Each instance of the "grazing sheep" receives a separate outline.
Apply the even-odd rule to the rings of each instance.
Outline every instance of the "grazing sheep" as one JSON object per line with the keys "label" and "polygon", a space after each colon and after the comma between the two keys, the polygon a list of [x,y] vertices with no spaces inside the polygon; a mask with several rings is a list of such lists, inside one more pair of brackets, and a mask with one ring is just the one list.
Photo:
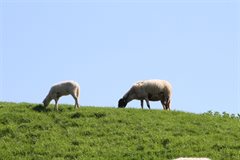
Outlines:
{"label": "grazing sheep", "polygon": [[158,101],[160,100],[164,109],[166,110],[170,110],[170,106],[172,90],[171,84],[167,81],[163,80],[144,80],[146,81],[142,81],[138,82],[132,86],[128,92],[118,101],[118,107],[121,108],[125,108],[128,102],[129,102],[134,99],[140,100],[141,102],[141,107],[143,110],[143,104],[144,100],[145,100],[149,109],[150,109],[150,106],[149,101]]}
{"label": "grazing sheep", "polygon": [[44,100],[43,101],[44,106],[47,107],[53,98],[55,101],[55,109],[58,110],[58,101],[61,96],[72,95],[75,101],[75,108],[79,108],[79,104],[78,102],[80,91],[80,87],[78,83],[73,81],[67,81],[63,82],[53,85],[50,90],[48,94]]}

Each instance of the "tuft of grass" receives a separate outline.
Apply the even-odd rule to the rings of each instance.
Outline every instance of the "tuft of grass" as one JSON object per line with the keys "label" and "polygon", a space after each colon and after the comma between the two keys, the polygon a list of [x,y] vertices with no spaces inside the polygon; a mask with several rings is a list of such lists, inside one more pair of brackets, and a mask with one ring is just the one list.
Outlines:
{"label": "tuft of grass", "polygon": [[60,111],[55,111],[53,106],[46,108],[37,104],[0,102],[0,159],[93,159],[160,159],[165,160],[180,157],[208,157],[212,159],[225,160],[240,159],[240,118],[226,113],[221,114],[212,112],[201,114],[197,114],[174,111],[151,110],[131,109],[122,109],[98,107],[83,107],[76,109],[70,105],[60,105]]}

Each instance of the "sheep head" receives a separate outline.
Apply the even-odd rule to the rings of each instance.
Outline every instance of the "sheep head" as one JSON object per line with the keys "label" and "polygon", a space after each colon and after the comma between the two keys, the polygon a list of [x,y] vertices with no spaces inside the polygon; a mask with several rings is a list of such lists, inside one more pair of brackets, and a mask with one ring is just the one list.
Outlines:
{"label": "sheep head", "polygon": [[125,98],[121,98],[118,102],[118,108],[125,108],[127,104],[127,100]]}
{"label": "sheep head", "polygon": [[48,97],[47,97],[43,100],[42,104],[43,102],[44,107],[47,107],[49,105],[50,101]]}

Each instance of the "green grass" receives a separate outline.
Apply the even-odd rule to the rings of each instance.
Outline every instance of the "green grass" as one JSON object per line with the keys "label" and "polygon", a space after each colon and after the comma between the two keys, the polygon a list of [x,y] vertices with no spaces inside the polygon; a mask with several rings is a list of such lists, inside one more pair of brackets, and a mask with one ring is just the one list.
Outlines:
{"label": "green grass", "polygon": [[45,109],[40,105],[24,103],[10,103],[0,102],[0,159],[4,160],[9,159],[29,159],[40,160],[53,159],[57,160],[68,159],[100,159],[104,160],[111,159],[133,159],[137,160],[144,159],[173,159],[179,157],[208,157],[214,160],[235,160],[240,159],[240,121],[239,117],[228,116],[219,114],[215,115],[210,113],[204,114],[196,114],[174,111],[149,110],[133,109],[121,109],[102,107],[85,107],[75,110],[73,106],[67,105],[60,105],[58,112],[54,110],[52,105]]}

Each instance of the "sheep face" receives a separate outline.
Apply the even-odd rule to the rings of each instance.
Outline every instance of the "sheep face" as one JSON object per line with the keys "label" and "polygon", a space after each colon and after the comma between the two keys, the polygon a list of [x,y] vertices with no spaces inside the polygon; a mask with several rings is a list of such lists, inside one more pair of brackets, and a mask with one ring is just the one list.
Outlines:
{"label": "sheep face", "polygon": [[127,104],[127,103],[126,99],[122,98],[118,101],[118,108],[125,108]]}
{"label": "sheep face", "polygon": [[46,97],[43,102],[44,107],[47,107],[49,104],[50,102]]}

